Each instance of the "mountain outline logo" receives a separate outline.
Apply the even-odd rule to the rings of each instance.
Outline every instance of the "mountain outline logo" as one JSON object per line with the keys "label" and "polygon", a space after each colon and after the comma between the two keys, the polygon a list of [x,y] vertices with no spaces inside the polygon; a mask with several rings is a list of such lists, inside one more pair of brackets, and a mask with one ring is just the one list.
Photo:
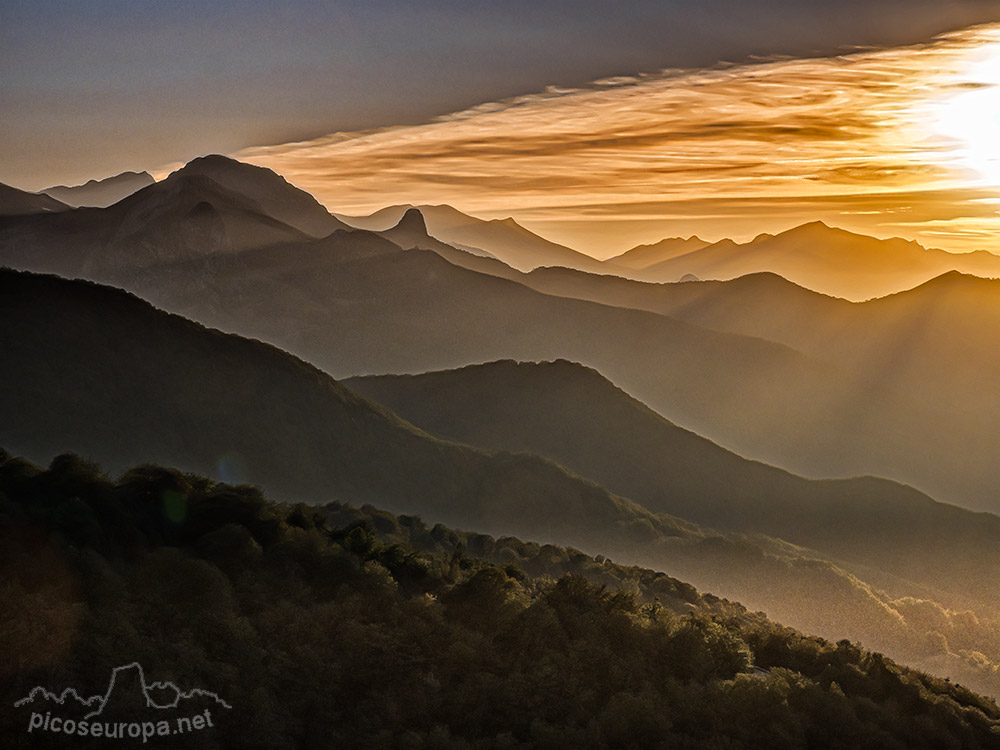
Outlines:
{"label": "mountain outline logo", "polygon": [[[36,686],[13,704],[15,708],[32,707],[27,732],[38,730],[83,736],[118,738],[128,736],[146,741],[155,736],[173,735],[214,727],[210,710],[220,707],[229,711],[233,707],[215,692],[201,688],[183,690],[171,681],[148,681],[142,665],[136,661],[114,667],[105,692],[84,698],[76,688],[68,687],[58,694],[41,685]],[[190,716],[165,717],[158,712],[179,711],[186,708],[196,709]],[[62,715],[51,716],[55,707],[63,708]]]}

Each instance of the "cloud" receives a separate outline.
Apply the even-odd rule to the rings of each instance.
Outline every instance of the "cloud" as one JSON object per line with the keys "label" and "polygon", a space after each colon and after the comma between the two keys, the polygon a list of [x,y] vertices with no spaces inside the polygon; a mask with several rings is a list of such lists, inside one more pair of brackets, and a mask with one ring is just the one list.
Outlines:
{"label": "cloud", "polygon": [[[708,235],[731,231],[752,234],[767,228],[725,223],[726,206],[758,206],[761,222],[842,216],[856,227],[877,227],[882,213],[910,213],[909,223],[892,226],[922,239],[917,223],[948,218],[952,241],[955,248],[984,237],[975,215],[956,223],[952,203],[969,190],[989,188],[975,171],[976,146],[943,115],[963,97],[1000,92],[1000,80],[982,76],[983,66],[1000,59],[1000,23],[956,32],[917,46],[863,51],[832,57],[778,60],[605,79],[585,88],[557,89],[477,106],[419,125],[331,135],[314,140],[244,150],[237,157],[275,169],[335,210],[358,214],[395,203],[448,203],[481,216],[513,216],[585,245],[587,236],[579,229],[581,216],[592,219],[603,211],[617,220],[641,220],[649,224],[643,231],[651,234],[698,213],[677,216],[677,212],[715,203]],[[593,247],[616,229],[610,222],[589,235]],[[804,212],[817,206],[835,211],[818,217]],[[921,200],[892,201],[917,193]]]}

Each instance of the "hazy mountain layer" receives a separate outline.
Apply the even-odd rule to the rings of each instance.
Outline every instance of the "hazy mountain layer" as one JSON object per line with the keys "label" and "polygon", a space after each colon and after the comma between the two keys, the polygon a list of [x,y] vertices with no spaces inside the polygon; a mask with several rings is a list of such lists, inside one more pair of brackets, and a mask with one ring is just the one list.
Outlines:
{"label": "hazy mountain layer", "polygon": [[641,270],[675,257],[685,255],[713,244],[696,236],[687,238],[666,238],[656,243],[639,245],[617,256],[610,258],[606,261],[610,272],[615,271],[615,267],[636,270]]}
{"label": "hazy mountain layer", "polygon": [[[222,328],[273,342],[340,376],[377,372],[417,372],[497,359],[543,360],[561,357],[593,366],[661,414],[737,452],[810,476],[880,475],[910,483],[943,499],[992,508],[999,473],[989,447],[997,443],[996,420],[977,409],[996,400],[987,366],[980,372],[977,358],[955,349],[973,340],[944,326],[926,327],[927,314],[859,325],[815,319],[816,311],[852,309],[801,289],[769,299],[769,287],[722,293],[714,306],[692,301],[710,286],[689,284],[659,287],[548,268],[524,275],[497,260],[475,256],[429,237],[418,213],[410,213],[388,235],[404,247],[428,247],[472,274],[427,255],[401,253],[389,242],[380,250],[359,231],[296,247],[303,235],[269,216],[261,204],[224,188],[197,170],[238,175],[255,195],[281,196],[278,206],[302,201],[303,194],[268,171],[216,157],[203,160],[103,211],[94,209],[0,221],[0,263],[121,283],[166,308]],[[745,320],[738,333],[781,340],[798,351],[743,337],[727,337],[661,317],[663,313],[720,328],[722,319]],[[530,293],[525,284],[547,292],[654,310],[652,315]],[[930,330],[940,330],[946,356],[916,345]],[[837,327],[871,341],[844,347],[826,334]],[[902,340],[913,342],[912,361],[898,356]],[[952,387],[951,361],[963,387]],[[782,324],[754,330],[757,320]],[[263,247],[284,238],[294,243]]]}
{"label": "hazy mountain layer", "polygon": [[0,262],[11,267],[99,279],[128,278],[151,265],[188,258],[202,258],[275,243],[306,239],[307,235],[271,217],[253,199],[227,189],[205,176],[178,172],[166,179],[142,189],[108,208],[83,208],[66,212],[10,218],[0,222]]}
{"label": "hazy mountain layer", "polygon": [[512,219],[484,220],[469,216],[448,205],[391,206],[364,217],[340,216],[342,220],[354,227],[380,232],[395,226],[407,212],[415,208],[423,215],[428,234],[442,242],[473,252],[478,249],[514,268],[525,271],[541,266],[556,266],[606,272],[607,267],[589,256],[543,238],[529,231]]}
{"label": "hazy mountain layer", "polygon": [[1000,339],[1000,281],[949,273],[911,290],[860,304],[814,293],[772,274],[756,274],[725,282],[653,284],[559,269],[539,269],[527,275],[509,273],[505,275],[542,292],[660,313],[710,328],[782,342],[866,383],[857,396],[868,400],[871,419],[889,422],[899,418],[887,404],[866,395],[885,386],[937,412],[936,420],[919,429],[932,438],[940,435],[936,459],[923,468],[901,472],[903,464],[887,465],[874,472],[911,482],[938,498],[980,509],[1000,510],[995,488],[1000,480],[990,447],[1000,443],[1000,396],[994,384],[1000,379],[1000,356],[994,342]]}
{"label": "hazy mountain layer", "polygon": [[56,186],[45,189],[44,193],[72,207],[107,207],[117,202],[141,189],[154,183],[153,178],[146,172],[126,172],[101,180],[91,180],[84,184],[75,186]]}
{"label": "hazy mountain layer", "polygon": [[856,564],[865,577],[878,570],[939,590],[949,604],[996,612],[992,579],[1000,567],[1000,518],[934,502],[910,488],[880,479],[806,480],[770,466],[746,460],[666,420],[609,383],[597,372],[566,361],[536,364],[505,361],[421,375],[353,377],[344,383],[434,435],[491,450],[527,451],[545,456],[618,494],[632,498],[650,510],[672,514],[714,528],[769,535],[824,552],[835,559]]}
{"label": "hazy mountain layer", "polygon": [[3,329],[0,338],[6,361],[0,391],[0,442],[32,458],[72,449],[117,469],[142,461],[161,461],[222,477],[229,473],[283,496],[315,501],[347,496],[485,529],[502,527],[509,532],[536,534],[544,527],[562,535],[580,533],[577,543],[617,545],[605,525],[621,524],[626,539],[629,524],[646,520],[666,535],[686,535],[682,527],[569,475],[550,462],[528,456],[490,455],[432,439],[349,391],[313,367],[264,344],[218,333],[158,310],[124,292],[86,283],[2,270],[0,280]]}
{"label": "hazy mountain layer", "polygon": [[763,235],[745,245],[726,240],[648,266],[635,273],[636,278],[649,281],[675,281],[690,273],[701,279],[723,280],[769,270],[814,291],[853,300],[863,300],[908,289],[951,270],[991,277],[1000,276],[1000,257],[984,251],[962,254],[924,248],[915,242],[897,238],[882,240],[829,227],[819,221],[775,235]]}
{"label": "hazy mountain layer", "polygon": [[[774,540],[720,536],[666,515],[653,513],[566,472],[555,464],[524,454],[492,455],[430,438],[340,386],[319,371],[271,347],[214,332],[156,310],[125,293],[89,284],[6,271],[0,274],[3,326],[0,344],[9,357],[0,382],[0,442],[35,458],[71,449],[119,468],[139,461],[158,460],[235,481],[253,481],[282,497],[325,501],[331,497],[377,502],[396,509],[483,530],[558,542],[667,570],[704,588],[746,602],[780,620],[834,639],[849,638],[1000,695],[989,671],[1000,656],[987,635],[996,631],[991,618],[949,613],[934,602],[934,591],[880,574],[895,590],[918,591],[919,599],[903,599],[876,590],[815,553]],[[370,246],[361,252],[352,241],[355,263],[385,250],[386,241],[369,235]],[[927,627],[948,636],[928,640]],[[928,627],[925,612],[939,613]],[[914,625],[902,611],[917,613]]]}

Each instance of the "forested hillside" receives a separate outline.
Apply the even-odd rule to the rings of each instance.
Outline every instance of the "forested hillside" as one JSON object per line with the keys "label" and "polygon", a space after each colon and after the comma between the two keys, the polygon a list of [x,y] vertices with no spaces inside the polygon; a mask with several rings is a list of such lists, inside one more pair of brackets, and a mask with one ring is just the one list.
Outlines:
{"label": "forested hillside", "polygon": [[[142,466],[112,481],[96,466],[69,454],[55,458],[47,471],[0,452],[0,558],[3,578],[4,690],[8,707],[34,685],[77,686],[84,695],[103,666],[132,660],[214,690],[231,704],[211,732],[193,736],[192,747],[593,748],[707,747],[980,748],[1000,746],[1000,712],[995,704],[956,685],[915,672],[846,642],[835,644],[804,636],[656,572],[622,566],[567,549],[426,526],[419,518],[338,504],[318,507],[273,504],[250,486],[230,486],[162,467]],[[28,747],[27,710],[4,711],[0,732],[4,747]]]}

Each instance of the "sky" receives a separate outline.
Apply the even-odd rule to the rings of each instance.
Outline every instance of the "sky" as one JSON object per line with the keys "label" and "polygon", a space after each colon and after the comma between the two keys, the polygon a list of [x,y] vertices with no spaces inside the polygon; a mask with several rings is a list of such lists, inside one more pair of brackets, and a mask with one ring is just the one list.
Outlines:
{"label": "sky", "polygon": [[[668,126],[701,128],[674,143],[726,151],[726,144],[772,144],[755,120],[742,129],[732,119],[715,134],[709,117],[678,116],[684,101],[723,109],[741,98],[756,74],[766,78],[762,119],[775,99],[801,132],[774,137],[792,150],[811,140],[800,124],[810,117],[791,100],[817,86],[826,92],[817,119],[837,117],[836,85],[867,92],[866,75],[894,77],[876,69],[886,60],[839,64],[841,56],[871,46],[923,45],[940,33],[1000,19],[1000,3],[975,0],[642,0],[611,5],[601,0],[457,0],[320,2],[93,0],[30,2],[0,0],[0,182],[31,190],[139,169],[155,170],[207,153],[248,155],[279,168],[300,169],[303,149],[280,145],[313,141],[318,149],[342,142],[329,174],[365,170],[371,175],[374,165],[344,165],[341,155],[359,145],[357,133],[380,130],[380,167],[407,153],[399,144],[433,130],[438,149],[470,136],[461,129],[515,127],[528,141],[506,135],[482,165],[491,164],[485,175],[468,171],[442,183],[442,155],[407,156],[416,179],[399,192],[400,170],[393,167],[382,182],[406,202],[448,202],[490,216],[509,215],[600,256],[636,240],[650,241],[662,230],[750,233],[763,224],[792,223],[810,207],[882,212],[882,204],[860,208],[850,192],[833,188],[851,180],[914,195],[899,205],[943,204],[934,191],[968,190],[966,203],[989,213],[991,194],[968,163],[966,183],[946,177],[932,158],[933,183],[911,180],[918,168],[896,149],[884,164],[890,185],[883,184],[872,166],[841,164],[840,183],[821,176],[822,191],[790,189],[803,173],[754,176],[738,154],[728,166],[715,162],[712,188],[691,194],[690,170],[662,171],[643,188],[635,184],[636,164],[626,165],[628,186],[589,191],[536,183],[553,162],[528,158],[544,152],[545,138],[583,138],[585,142],[563,150],[556,174],[605,159],[602,175],[612,178],[622,150],[642,162],[643,142],[663,152],[664,123],[635,99],[625,106],[642,117],[630,125],[616,112],[620,98],[651,91],[672,113]],[[354,182],[340,194],[302,170],[295,173],[333,209],[360,210],[376,207],[372,190],[378,181]],[[978,242],[984,229],[940,212],[916,217],[953,248]],[[882,92],[865,99],[880,104],[857,115],[865,148],[886,145],[877,127]],[[482,198],[482,176],[512,181],[489,202]],[[587,125],[586,103],[609,115],[609,125]],[[546,117],[577,110],[560,134]],[[720,184],[718,171],[725,168],[753,179]],[[905,95],[889,80],[883,87],[895,107]],[[779,193],[738,188],[775,182]],[[840,77],[831,89],[820,79],[834,69]],[[789,153],[775,167],[783,170],[798,157]],[[617,130],[633,140],[615,145]],[[503,149],[516,163],[504,170]],[[830,144],[847,131],[826,134]],[[778,56],[808,59],[773,62]],[[670,158],[660,169],[678,168]],[[739,65],[719,69],[719,60]]]}
{"label": "sky", "polygon": [[1000,249],[1000,128],[1000,23],[950,33],[926,43],[825,57],[785,59],[606,79],[583,88],[552,88],[545,92],[481,105],[424,124],[336,134],[309,141],[246,149],[237,157],[273,169],[344,213],[366,213],[393,202],[447,203],[482,217],[513,216],[530,228],[596,255],[672,235],[743,239],[817,219],[881,236],[910,236],[928,245],[958,250]]}

